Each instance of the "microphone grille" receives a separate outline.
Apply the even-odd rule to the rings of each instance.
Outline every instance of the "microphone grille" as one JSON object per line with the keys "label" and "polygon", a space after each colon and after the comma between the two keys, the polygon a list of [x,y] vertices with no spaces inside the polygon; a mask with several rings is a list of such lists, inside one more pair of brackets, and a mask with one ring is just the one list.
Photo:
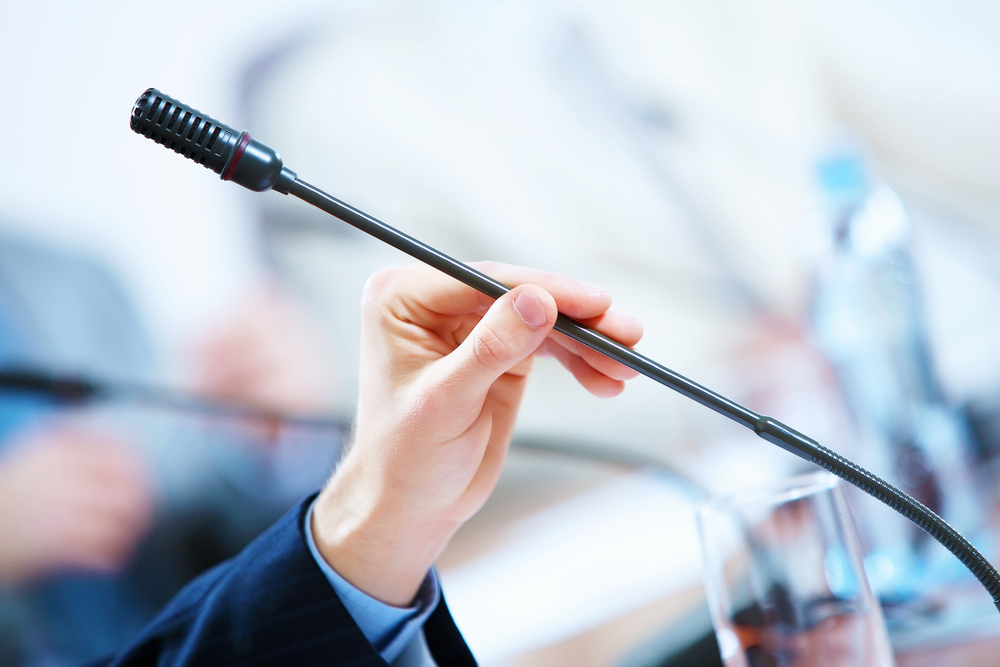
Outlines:
{"label": "microphone grille", "polygon": [[199,111],[185,105],[153,88],[149,88],[138,98],[133,107],[130,125],[132,130],[204,166],[221,175],[239,143],[240,133],[222,124]]}

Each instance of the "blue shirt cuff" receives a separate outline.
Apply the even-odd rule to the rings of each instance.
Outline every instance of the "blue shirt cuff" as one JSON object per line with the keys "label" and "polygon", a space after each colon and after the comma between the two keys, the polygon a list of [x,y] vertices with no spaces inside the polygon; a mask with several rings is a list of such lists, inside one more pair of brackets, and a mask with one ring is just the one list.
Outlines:
{"label": "blue shirt cuff", "polygon": [[306,539],[310,552],[348,612],[373,647],[387,663],[392,663],[413,640],[422,628],[423,624],[439,603],[441,598],[440,584],[436,569],[432,567],[420,587],[413,605],[405,608],[396,607],[380,602],[355,587],[340,576],[323,558],[316,547],[311,528],[314,502],[309,505],[306,517],[305,531]]}

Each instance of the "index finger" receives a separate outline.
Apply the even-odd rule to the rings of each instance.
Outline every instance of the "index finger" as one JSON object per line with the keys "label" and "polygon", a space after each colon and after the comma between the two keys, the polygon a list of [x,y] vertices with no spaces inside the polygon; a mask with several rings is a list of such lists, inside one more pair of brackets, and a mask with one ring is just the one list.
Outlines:
{"label": "index finger", "polygon": [[[435,269],[424,265],[411,265],[391,270],[386,278],[396,294],[411,306],[419,306],[443,315],[460,315],[483,312],[491,306],[494,299]],[[610,307],[612,299],[608,291],[569,277],[540,270],[494,262],[479,262],[468,265],[509,287],[514,287],[523,284],[535,284],[549,292],[555,300],[560,312],[575,319],[588,319],[600,316]]]}

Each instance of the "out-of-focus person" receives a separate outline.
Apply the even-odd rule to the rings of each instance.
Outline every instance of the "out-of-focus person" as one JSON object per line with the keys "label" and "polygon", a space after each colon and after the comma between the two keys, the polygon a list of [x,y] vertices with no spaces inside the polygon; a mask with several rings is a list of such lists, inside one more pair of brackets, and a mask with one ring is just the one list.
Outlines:
{"label": "out-of-focus person", "polygon": [[[125,405],[63,406],[40,396],[0,390],[0,630],[0,665],[75,665],[120,647],[192,576],[238,550],[304,494],[317,488],[336,455],[339,434],[324,430],[295,431],[275,422],[261,425]],[[0,364],[79,375],[99,381],[153,383],[162,375],[148,337],[124,289],[102,265],[83,256],[0,232]],[[323,356],[307,318],[276,285],[254,291],[230,313],[224,313],[193,350],[194,390],[204,396],[297,415],[311,414],[323,406]]]}
{"label": "out-of-focus person", "polygon": [[330,380],[323,350],[324,344],[308,313],[288,296],[278,284],[270,282],[260,285],[219,322],[203,335],[193,351],[195,390],[202,395],[244,403],[295,416],[315,414],[329,407],[326,401]]}

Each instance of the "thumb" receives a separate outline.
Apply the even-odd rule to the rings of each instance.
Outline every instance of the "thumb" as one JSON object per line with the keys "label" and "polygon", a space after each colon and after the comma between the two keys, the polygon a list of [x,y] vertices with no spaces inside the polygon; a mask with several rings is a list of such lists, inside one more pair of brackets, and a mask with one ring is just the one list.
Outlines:
{"label": "thumb", "polygon": [[462,344],[447,357],[447,368],[443,369],[461,391],[484,395],[495,380],[532,354],[545,340],[555,323],[558,312],[554,298],[545,290],[535,285],[523,285],[516,287],[496,301]]}

